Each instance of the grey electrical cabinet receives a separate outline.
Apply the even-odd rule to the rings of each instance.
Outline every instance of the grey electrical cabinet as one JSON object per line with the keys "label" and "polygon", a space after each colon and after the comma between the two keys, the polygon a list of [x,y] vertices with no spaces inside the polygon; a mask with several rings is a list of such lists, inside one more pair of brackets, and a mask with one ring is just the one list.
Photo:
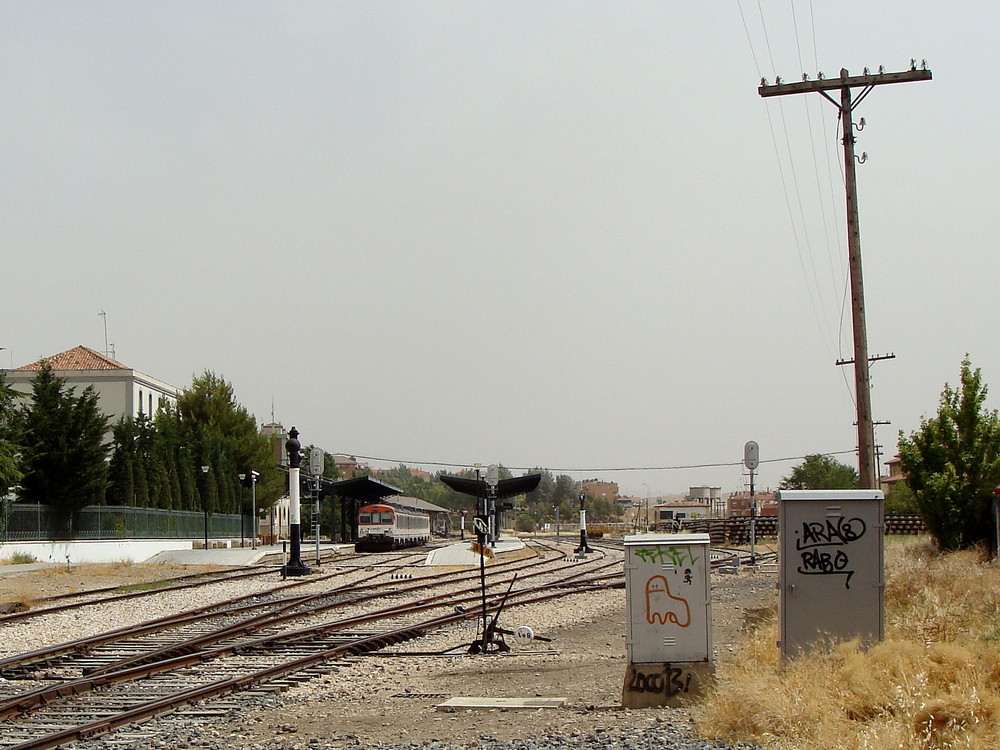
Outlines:
{"label": "grey electrical cabinet", "polygon": [[778,494],[780,547],[779,592],[780,649],[783,657],[793,658],[815,645],[833,641],[847,641],[857,637],[866,646],[883,639],[883,574],[884,496],[881,490],[780,490]]}
{"label": "grey electrical cabinet", "polygon": [[709,544],[708,534],[626,535],[626,590],[629,608],[627,641],[629,660],[634,663],[694,662],[710,661],[712,655]]}

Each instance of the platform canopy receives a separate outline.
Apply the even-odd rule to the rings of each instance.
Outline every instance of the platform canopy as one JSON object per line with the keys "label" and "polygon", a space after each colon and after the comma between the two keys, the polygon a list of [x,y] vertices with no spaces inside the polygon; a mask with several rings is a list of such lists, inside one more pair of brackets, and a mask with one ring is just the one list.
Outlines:
{"label": "platform canopy", "polygon": [[391,496],[402,495],[402,490],[388,484],[373,479],[369,476],[362,476],[351,479],[333,482],[324,482],[322,488],[322,494],[326,496],[336,496],[361,501],[365,503],[372,502]]}

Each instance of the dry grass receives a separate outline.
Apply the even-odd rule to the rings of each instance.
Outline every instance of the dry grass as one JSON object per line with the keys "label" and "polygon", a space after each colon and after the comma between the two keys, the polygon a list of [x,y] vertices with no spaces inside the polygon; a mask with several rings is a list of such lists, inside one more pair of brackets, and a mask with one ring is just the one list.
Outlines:
{"label": "dry grass", "polygon": [[0,559],[0,565],[17,565],[34,563],[38,560],[33,556],[24,552],[15,552],[6,558]]}
{"label": "dry grass", "polygon": [[729,740],[751,740],[770,748],[793,748],[797,750],[860,749],[937,750],[994,750],[1000,746],[1000,626],[997,601],[1000,594],[1000,566],[971,551],[937,556],[924,541],[887,549],[886,640],[865,652],[852,643],[819,650],[779,668],[776,622],[772,619],[746,638],[734,658],[718,665],[718,686],[695,712],[701,733]]}
{"label": "dry grass", "polygon": [[37,602],[37,595],[35,587],[28,582],[15,580],[6,585],[0,593],[0,602],[10,607],[6,611],[19,611],[33,608]]}
{"label": "dry grass", "polygon": [[128,577],[133,572],[138,572],[142,566],[137,566],[130,560],[120,560],[108,563],[84,563],[64,565],[60,564],[45,568],[39,571],[39,576],[43,578],[50,578],[70,575],[84,579],[100,576],[123,576]]}

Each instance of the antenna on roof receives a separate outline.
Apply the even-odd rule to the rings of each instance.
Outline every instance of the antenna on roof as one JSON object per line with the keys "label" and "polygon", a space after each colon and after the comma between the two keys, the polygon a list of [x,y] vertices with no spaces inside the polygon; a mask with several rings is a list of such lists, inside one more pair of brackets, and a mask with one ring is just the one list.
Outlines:
{"label": "antenna on roof", "polygon": [[103,353],[106,357],[110,356],[110,352],[108,342],[107,325],[106,312],[102,309],[99,313],[99,317],[103,317],[104,327],[104,334],[105,348]]}

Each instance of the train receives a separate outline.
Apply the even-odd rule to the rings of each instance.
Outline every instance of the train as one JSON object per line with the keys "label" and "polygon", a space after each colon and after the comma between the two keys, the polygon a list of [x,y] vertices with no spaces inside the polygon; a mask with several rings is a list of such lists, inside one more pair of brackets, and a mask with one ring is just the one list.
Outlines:
{"label": "train", "polygon": [[427,543],[431,535],[430,517],[427,512],[381,503],[374,503],[360,507],[357,514],[358,538],[354,548],[359,552],[384,551],[419,545]]}

